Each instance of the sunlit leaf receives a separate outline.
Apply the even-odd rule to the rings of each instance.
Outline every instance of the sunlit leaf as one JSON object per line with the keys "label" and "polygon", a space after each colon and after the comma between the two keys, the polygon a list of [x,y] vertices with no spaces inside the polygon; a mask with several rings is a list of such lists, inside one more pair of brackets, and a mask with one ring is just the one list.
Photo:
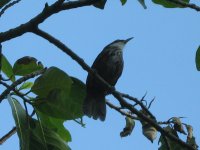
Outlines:
{"label": "sunlit leaf", "polygon": [[42,69],[44,68],[41,62],[38,62],[36,58],[28,56],[24,56],[26,57],[23,57],[17,60],[14,65],[13,67],[13,71],[15,75],[23,76],[31,73]]}
{"label": "sunlit leaf", "polygon": [[23,83],[21,87],[20,86],[19,90],[30,89],[33,85],[33,83],[31,82],[26,82],[24,83]]}
{"label": "sunlit leaf", "polygon": [[1,68],[5,75],[14,82],[15,80],[15,78],[11,64],[9,62],[3,54],[1,59],[2,63],[2,68]]}
{"label": "sunlit leaf", "polygon": [[41,97],[46,97],[51,91],[56,89],[65,90],[67,96],[69,94],[72,82],[71,78],[63,71],[55,67],[49,67],[51,68],[47,69],[45,73],[35,80],[34,84],[31,90],[36,94]]}
{"label": "sunlit leaf", "polygon": [[8,97],[8,101],[11,107],[13,116],[14,118],[17,129],[17,133],[20,141],[20,150],[28,150],[29,148],[29,138],[30,134],[29,129],[28,122],[25,110],[23,108],[19,102],[15,99],[13,99],[9,94]]}
{"label": "sunlit leaf", "polygon": [[82,112],[82,104],[86,94],[85,93],[85,85],[79,80],[74,78],[70,78],[66,73],[59,69],[54,67],[51,67],[41,76],[37,79],[36,80],[32,89],[33,92],[38,95],[37,99],[35,102],[35,107],[41,112],[52,117],[68,120],[74,119],[82,117],[83,113]]}
{"label": "sunlit leaf", "polygon": [[64,127],[63,122],[64,124],[64,120],[63,119],[59,119],[48,116],[40,112],[38,114],[43,125],[57,133],[64,141],[69,142],[71,141],[71,136],[68,130]]}

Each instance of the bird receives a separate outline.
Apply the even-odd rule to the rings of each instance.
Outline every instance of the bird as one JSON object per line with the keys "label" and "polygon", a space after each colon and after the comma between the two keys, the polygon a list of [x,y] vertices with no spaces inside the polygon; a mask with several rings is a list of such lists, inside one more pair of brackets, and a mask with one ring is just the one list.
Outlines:
{"label": "bird", "polygon": [[[104,47],[104,48],[96,58],[91,67],[94,71],[100,75],[104,80],[112,86],[114,87],[122,73],[124,64],[123,57],[123,50],[125,46],[133,37],[132,37],[125,40],[116,40]],[[83,103],[83,111],[84,115],[85,115],[96,120],[99,119],[102,121],[104,121],[106,117],[106,103],[105,96],[111,94],[111,90],[108,89],[105,85],[101,83],[101,81],[92,75],[88,73],[88,75],[86,81],[86,96]]]}

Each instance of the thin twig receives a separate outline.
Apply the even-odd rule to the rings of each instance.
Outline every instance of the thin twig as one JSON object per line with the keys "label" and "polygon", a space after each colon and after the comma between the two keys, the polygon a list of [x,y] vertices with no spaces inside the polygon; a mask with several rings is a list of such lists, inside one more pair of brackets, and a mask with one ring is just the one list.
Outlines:
{"label": "thin twig", "polygon": [[14,1],[8,4],[3,8],[2,9],[0,12],[0,17],[4,14],[7,9],[13,6],[21,1],[22,0],[18,0]]}
{"label": "thin twig", "polygon": [[[22,100],[23,98],[23,101],[28,103],[32,105],[32,104],[29,100],[24,97],[24,95],[15,89],[11,90],[14,91],[16,95],[20,97]],[[4,82],[0,81],[0,85],[1,84],[7,88],[7,89],[11,89],[11,86]]]}
{"label": "thin twig", "polygon": [[74,122],[75,120],[75,122],[83,127],[85,127],[85,123],[84,125],[81,119],[81,121],[76,120],[78,119],[73,119]]}
{"label": "thin twig", "polygon": [[151,106],[155,99],[155,96],[150,102],[148,106],[148,108],[149,110]]}
{"label": "thin twig", "polygon": [[190,150],[195,150],[192,146],[188,144],[166,131],[154,121],[156,120],[154,118],[153,120],[136,109],[130,104],[126,102],[121,95],[120,92],[116,91],[113,87],[104,80],[101,76],[85,63],[83,59],[81,58],[70,49],[64,44],[54,37],[44,31],[41,30],[37,28],[35,28],[32,32],[41,37],[45,39],[57,47],[72,58],[73,59],[85,70],[92,75],[97,79],[111,91],[112,91],[112,95],[120,102],[121,106],[122,106],[128,109],[134,114],[135,114],[141,119],[147,122],[154,127],[160,132],[172,140],[189,149]]}
{"label": "thin twig", "polygon": [[[10,85],[0,96],[0,102],[1,104],[2,100],[6,98],[6,97],[10,92],[11,91],[15,91],[16,93],[15,87],[20,84],[27,80],[35,77],[39,75],[44,73],[46,70],[46,68],[43,69],[35,72],[34,72],[23,77],[17,80]],[[18,92],[17,93],[20,95]]]}
{"label": "thin twig", "polygon": [[172,123],[172,121],[168,121],[170,120],[166,121],[162,121],[156,122],[161,125],[166,125],[167,124],[168,125]]}
{"label": "thin twig", "polygon": [[141,107],[152,119],[157,119],[155,117],[148,109],[141,101],[136,98],[133,97],[127,94],[122,93],[118,93],[122,95],[121,96],[133,101],[137,104],[139,104]]}
{"label": "thin twig", "polygon": [[0,139],[0,145],[1,145],[8,139],[13,135],[15,134],[17,130],[16,127],[12,127],[14,128],[11,130]]}
{"label": "thin twig", "polygon": [[117,111],[121,114],[130,118],[134,119],[135,120],[139,120],[137,117],[133,116],[128,113],[121,110],[120,107],[118,107],[114,105],[108,101],[106,101],[106,104],[111,108],[116,110]]}

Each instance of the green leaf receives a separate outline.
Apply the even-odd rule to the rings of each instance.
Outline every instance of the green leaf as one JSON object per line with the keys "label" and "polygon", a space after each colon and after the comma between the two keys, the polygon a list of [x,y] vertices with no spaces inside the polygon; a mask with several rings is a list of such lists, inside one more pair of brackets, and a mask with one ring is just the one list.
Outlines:
{"label": "green leaf", "polygon": [[78,116],[75,118],[81,118],[83,115],[82,107],[83,103],[84,98],[85,100],[86,92],[86,87],[84,83],[78,79],[73,77],[70,78],[73,80],[73,84],[72,84],[70,93],[69,97],[67,101],[70,105],[69,107],[68,105],[68,110],[69,108],[72,112],[73,113],[72,116]]}
{"label": "green leaf", "polygon": [[46,99],[43,99],[44,103],[42,103],[36,106],[37,109],[42,112],[53,117],[60,118],[60,119],[69,120],[79,118],[83,116],[82,110],[82,106],[83,100],[85,97],[85,91],[82,85],[77,82],[73,82],[69,95],[65,95],[67,94],[66,91],[56,89],[50,92]]}
{"label": "green leaf", "polygon": [[7,59],[3,54],[1,59],[2,63],[2,70],[6,76],[14,82],[15,80],[15,78],[12,67],[8,60]]}
{"label": "green leaf", "polygon": [[196,140],[194,136],[192,136],[192,138],[187,137],[187,139],[186,143],[190,145],[195,149],[198,149],[199,146],[196,144]]}
{"label": "green leaf", "polygon": [[85,89],[85,85],[80,80],[73,78],[71,78],[65,73],[61,70],[57,68],[53,67],[51,67],[41,76],[37,79],[36,80],[33,87],[32,86],[32,91],[37,95],[38,95],[37,99],[35,102],[35,106],[38,111],[43,112],[43,113],[52,117],[68,120],[79,118],[83,117],[82,108],[82,104],[86,94]]}
{"label": "green leaf", "polygon": [[100,1],[95,3],[94,5],[95,7],[100,9],[104,9],[105,5],[107,1],[108,0],[102,0]]}
{"label": "green leaf", "polygon": [[[172,2],[170,2],[166,0],[151,0],[155,3],[161,5],[167,8],[175,8],[180,7],[178,8],[183,8],[183,6],[176,4]],[[183,2],[188,3],[189,3],[190,0],[182,0]]]}
{"label": "green leaf", "polygon": [[40,112],[38,114],[40,119],[43,126],[45,126],[50,129],[57,133],[64,141],[69,142],[71,141],[71,136],[68,130],[64,127],[63,122],[64,124],[64,120],[63,119],[59,119],[48,116]]}
{"label": "green leaf", "polygon": [[0,0],[0,9],[9,2],[12,0]]}
{"label": "green leaf", "polygon": [[64,90],[66,95],[69,95],[72,82],[71,78],[63,71],[55,67],[49,67],[51,68],[47,69],[45,73],[35,80],[35,82],[31,90],[37,95],[44,98],[48,96],[50,93],[51,92],[56,89],[59,90]]}
{"label": "green leaf", "polygon": [[[173,141],[166,137],[166,139],[168,142],[170,149],[171,150],[187,150],[187,149],[183,147],[179,144],[177,142]],[[159,143],[161,144],[159,148],[157,149],[160,150],[168,150],[166,143],[162,135],[161,135],[158,142]],[[179,138],[177,133],[174,129],[169,126],[162,128],[165,130],[169,133],[170,133],[176,137]]]}
{"label": "green leaf", "polygon": [[196,59],[195,57],[196,63],[196,67],[199,72],[200,70],[200,45],[196,52]]}
{"label": "green leaf", "polygon": [[25,111],[19,102],[15,99],[13,99],[9,94],[8,96],[8,101],[11,107],[13,116],[14,118],[17,130],[17,132],[20,142],[20,150],[28,150],[29,144],[29,138],[30,134],[28,125],[26,113]]}
{"label": "green leaf", "polygon": [[147,9],[145,2],[145,0],[138,0],[138,2],[142,5],[144,9]]}
{"label": "green leaf", "polygon": [[14,65],[13,67],[13,71],[15,75],[23,76],[39,70],[40,70],[44,68],[41,62],[38,62],[37,59],[36,59],[33,57],[32,57],[27,56],[23,57],[17,60]]}
{"label": "green leaf", "polygon": [[[57,133],[52,130],[47,128],[48,127],[43,126],[41,127],[40,123],[36,120],[32,119],[31,122],[31,126],[30,130],[31,134],[30,145],[30,149],[28,150],[45,150],[47,146],[47,149],[49,150],[70,150],[69,146],[67,144]],[[44,140],[45,138],[45,142]]]}
{"label": "green leaf", "polygon": [[24,83],[23,83],[21,87],[20,86],[19,90],[30,89],[33,85],[33,83],[31,82],[26,82]]}
{"label": "green leaf", "polygon": [[120,0],[122,5],[125,5],[127,1],[128,0]]}

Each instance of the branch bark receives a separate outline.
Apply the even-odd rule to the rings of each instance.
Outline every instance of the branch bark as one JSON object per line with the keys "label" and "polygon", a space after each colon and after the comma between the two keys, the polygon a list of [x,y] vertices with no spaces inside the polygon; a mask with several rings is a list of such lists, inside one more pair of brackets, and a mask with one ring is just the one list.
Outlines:
{"label": "branch bark", "polygon": [[[170,139],[176,142],[190,150],[195,150],[193,147],[179,139],[173,135],[164,130],[161,126],[159,126],[155,119],[150,118],[145,115],[136,109],[124,99],[122,94],[114,89],[111,85],[110,85],[85,63],[83,59],[82,59],[65,45],[57,39],[45,32],[39,29],[38,30],[38,25],[44,21],[49,17],[52,15],[57,13],[63,10],[67,10],[80,7],[93,5],[95,3],[99,1],[100,0],[88,0],[64,2],[64,0],[58,0],[58,1],[51,5],[52,6],[45,5],[45,7],[42,12],[35,17],[26,23],[23,24],[15,28],[9,30],[5,32],[0,33],[0,43],[4,42],[22,35],[28,32],[32,32],[41,37],[47,40],[51,43],[56,46],[61,50],[68,55],[73,59],[85,70],[101,81],[105,86],[112,91],[112,95],[120,102],[121,106],[126,108],[132,112],[134,114],[135,114],[141,119],[147,122],[154,127],[162,134],[163,134]],[[16,86],[20,84],[24,81],[36,76],[36,75],[31,74],[21,78],[15,82],[7,89],[0,96],[0,102],[5,98],[10,91],[14,90]],[[178,0],[167,0],[177,4],[178,4],[182,6],[191,8],[200,11],[200,7],[197,6],[193,4],[189,4],[182,2]],[[119,110],[120,109],[112,107],[115,109],[119,111]]]}
{"label": "branch bark", "polygon": [[42,12],[37,15],[37,16],[33,18],[29,21],[17,27],[4,32],[0,33],[0,43],[4,42],[22,35],[28,32],[30,32],[41,23],[51,16],[52,15],[64,10],[68,10],[80,7],[93,5],[95,3],[99,1],[100,0],[87,0],[77,1],[73,1],[65,2],[64,4],[64,0],[59,0],[53,4],[50,6],[49,7],[47,3],[45,6],[45,7]]}
{"label": "branch bark", "polygon": [[0,13],[0,17],[4,14],[6,10],[13,6],[21,1],[22,0],[17,0],[15,1],[14,1],[8,4],[2,9]]}
{"label": "branch bark", "polygon": [[5,99],[8,94],[12,91],[15,90],[15,87],[20,84],[27,80],[35,77],[45,72],[46,68],[41,70],[40,70],[27,75],[17,80],[10,85],[0,96],[0,104],[4,98]]}
{"label": "branch bark", "polygon": [[105,85],[111,92],[112,90],[112,95],[120,102],[121,106],[126,108],[132,112],[132,113],[137,115],[140,119],[145,121],[149,123],[149,124],[157,129],[160,133],[165,135],[165,136],[183,146],[189,150],[195,150],[192,146],[179,139],[173,135],[166,131],[159,125],[157,123],[155,120],[148,117],[139,111],[130,104],[124,100],[120,92],[116,91],[115,88],[110,85],[99,75],[86,64],[82,58],[81,58],[70,49],[64,44],[54,37],[47,33],[37,28],[34,29],[33,33],[45,39],[61,50],[68,55],[79,64],[82,68],[95,77]]}
{"label": "branch bark", "polygon": [[5,135],[0,139],[0,146],[2,144],[13,135],[15,134],[17,130],[16,127],[12,127],[14,128],[11,130]]}

